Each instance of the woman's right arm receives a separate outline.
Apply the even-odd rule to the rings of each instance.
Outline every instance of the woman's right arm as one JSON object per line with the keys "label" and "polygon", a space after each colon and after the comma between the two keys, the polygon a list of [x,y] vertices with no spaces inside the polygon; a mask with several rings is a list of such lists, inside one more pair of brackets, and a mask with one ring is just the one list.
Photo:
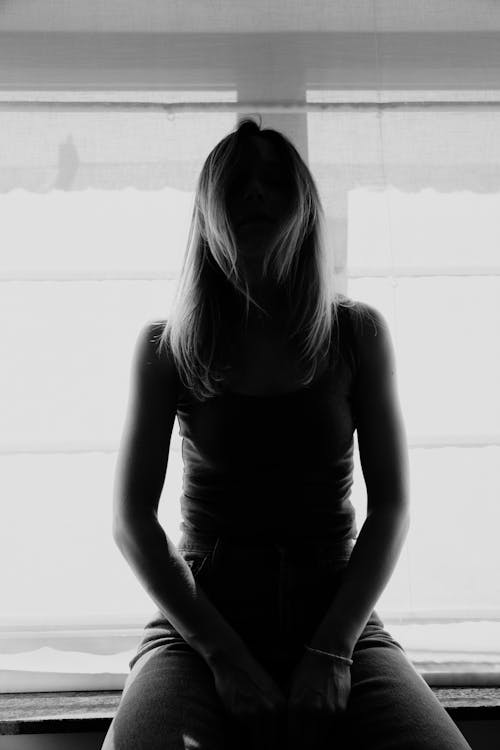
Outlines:
{"label": "woman's right arm", "polygon": [[160,330],[157,324],[148,323],[140,331],[134,353],[130,382],[130,392],[125,425],[119,450],[113,492],[113,539],[146,591],[184,639],[211,665],[227,656],[232,661],[246,661],[250,656],[243,641],[206,597],[194,578],[190,568],[167,536],[158,520],[157,510],[166,474],[172,429],[176,414],[177,392],[177,376],[174,366],[163,354],[161,360],[155,350],[154,335]]}
{"label": "woman's right arm", "polygon": [[195,579],[190,568],[165,533],[156,515],[166,473],[172,428],[176,414],[177,394],[177,377],[173,363],[159,360],[153,345],[154,325],[147,324],[139,333],[132,370],[130,399],[115,474],[113,509],[113,538],[144,588],[186,642],[201,655],[212,670],[217,692],[228,713],[245,725],[255,738],[255,747],[261,750],[273,750],[276,744],[276,715],[286,712],[287,701],[275,682],[253,656],[244,642],[205,595]]}
{"label": "woman's right arm", "polygon": [[212,668],[225,659],[232,662],[244,664],[251,657],[244,643],[206,596],[194,577],[190,568],[169,539],[157,519],[148,518],[131,525],[124,525],[113,535],[118,547],[146,591],[187,643],[199,653]]}

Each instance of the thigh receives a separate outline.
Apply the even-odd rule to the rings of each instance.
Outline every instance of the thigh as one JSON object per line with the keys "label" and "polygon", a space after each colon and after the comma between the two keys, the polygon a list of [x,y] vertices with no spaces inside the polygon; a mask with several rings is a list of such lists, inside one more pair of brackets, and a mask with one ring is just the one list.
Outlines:
{"label": "thigh", "polygon": [[201,750],[221,750],[232,745],[227,743],[232,729],[216,690],[212,671],[200,655],[186,644],[180,644],[176,647],[171,644],[157,646],[145,652],[136,660],[126,680],[118,708],[106,735],[101,750],[182,750],[190,748]]}
{"label": "thigh", "polygon": [[351,667],[351,691],[347,707],[341,723],[342,747],[355,747],[361,750],[439,750],[471,750],[467,741],[426,682],[413,665],[405,652],[386,630],[379,628],[379,637],[374,626],[370,628],[365,639],[361,636],[353,653],[353,663]]}

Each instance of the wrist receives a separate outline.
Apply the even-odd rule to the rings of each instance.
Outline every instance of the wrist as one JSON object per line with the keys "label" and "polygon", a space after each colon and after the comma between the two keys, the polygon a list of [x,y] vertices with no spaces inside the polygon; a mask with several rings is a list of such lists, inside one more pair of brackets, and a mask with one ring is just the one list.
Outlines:
{"label": "wrist", "polygon": [[344,656],[335,652],[331,651],[327,651],[320,649],[314,648],[310,645],[304,644],[307,651],[313,653],[317,653],[330,658],[335,661],[346,664],[352,667],[353,661],[352,656]]}
{"label": "wrist", "polygon": [[242,642],[241,646],[234,646],[233,648],[221,647],[214,648],[204,655],[207,663],[212,669],[223,667],[227,665],[238,665],[243,666],[247,664],[252,657]]}
{"label": "wrist", "polygon": [[354,648],[345,643],[316,641],[312,640],[308,645],[312,648],[324,652],[335,654],[348,659],[352,659],[352,655]]}

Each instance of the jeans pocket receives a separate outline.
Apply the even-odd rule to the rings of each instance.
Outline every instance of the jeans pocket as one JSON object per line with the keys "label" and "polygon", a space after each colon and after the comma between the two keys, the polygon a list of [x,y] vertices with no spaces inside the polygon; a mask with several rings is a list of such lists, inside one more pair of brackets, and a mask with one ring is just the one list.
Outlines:
{"label": "jeans pocket", "polygon": [[177,550],[186,563],[191,569],[193,576],[197,577],[203,573],[210,571],[213,566],[215,557],[221,537],[217,537],[213,540],[208,541],[192,540],[184,540],[180,545]]}
{"label": "jeans pocket", "polygon": [[187,549],[180,552],[182,557],[188,566],[189,566],[194,577],[197,578],[206,567],[208,561],[212,554],[211,550],[201,550]]}

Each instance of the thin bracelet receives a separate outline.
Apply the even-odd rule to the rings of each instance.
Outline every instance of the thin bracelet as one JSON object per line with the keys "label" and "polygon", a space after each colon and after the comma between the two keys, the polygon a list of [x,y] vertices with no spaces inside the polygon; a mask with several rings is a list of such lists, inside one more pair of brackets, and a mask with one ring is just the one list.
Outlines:
{"label": "thin bracelet", "polygon": [[331,657],[341,660],[348,663],[350,665],[354,664],[353,663],[353,659],[335,654],[327,652],[317,649],[311,647],[306,644],[304,644],[306,648],[312,651],[330,656]]}

